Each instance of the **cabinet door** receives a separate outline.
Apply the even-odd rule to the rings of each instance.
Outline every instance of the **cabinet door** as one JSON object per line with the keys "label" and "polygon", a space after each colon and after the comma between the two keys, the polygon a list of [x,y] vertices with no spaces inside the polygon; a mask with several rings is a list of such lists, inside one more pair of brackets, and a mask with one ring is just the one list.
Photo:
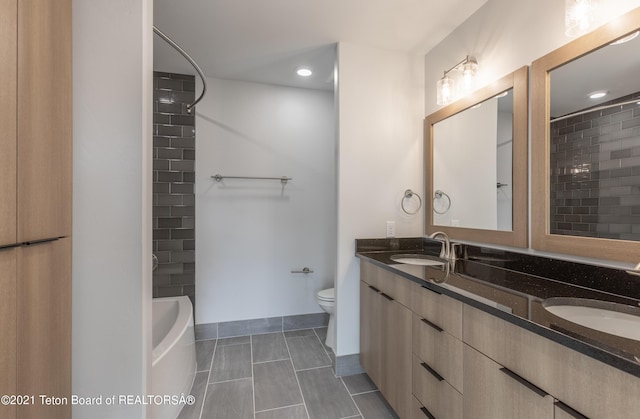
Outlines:
{"label": "cabinet door", "polygon": [[[71,239],[67,238],[23,247],[17,249],[17,328],[19,332],[17,339],[17,364],[18,368],[17,387],[17,394],[40,395],[40,394],[70,399],[71,391]],[[30,406],[21,406],[18,412],[18,418],[39,418],[59,419],[71,417],[71,408],[70,404],[59,406],[44,406],[40,403]]]}
{"label": "cabinet door", "polygon": [[40,0],[18,0],[17,95],[18,99],[17,128],[18,135],[17,168],[17,242],[71,235],[71,192],[72,140],[71,136],[72,122],[71,92],[72,87],[71,72],[71,0],[44,1]]}
{"label": "cabinet door", "polygon": [[16,58],[17,44],[17,0],[0,0],[0,128],[0,197],[0,245],[13,244],[17,242],[16,231],[16,161],[17,139],[16,123],[17,101],[16,93],[17,85],[17,62]]}
{"label": "cabinet door", "polygon": [[[17,394],[16,383],[16,349],[17,330],[16,327],[16,299],[17,249],[13,248],[4,250],[0,249],[0,373],[0,395],[6,395]],[[0,403],[0,418],[16,418],[16,406],[5,406]]]}
{"label": "cabinet door", "polygon": [[464,350],[464,382],[463,411],[464,417],[470,417],[499,419],[528,418],[537,419],[554,418],[553,398],[536,388],[474,349],[465,345]]}
{"label": "cabinet door", "polygon": [[411,416],[412,400],[412,312],[386,293],[380,293],[380,311],[382,330],[380,338],[382,351],[381,358],[381,367],[382,377],[380,389],[381,392],[400,418],[407,418]]}
{"label": "cabinet door", "polygon": [[360,295],[360,361],[365,371],[376,385],[380,389],[382,376],[381,369],[381,342],[380,338],[381,330],[380,296],[376,288],[361,280]]}

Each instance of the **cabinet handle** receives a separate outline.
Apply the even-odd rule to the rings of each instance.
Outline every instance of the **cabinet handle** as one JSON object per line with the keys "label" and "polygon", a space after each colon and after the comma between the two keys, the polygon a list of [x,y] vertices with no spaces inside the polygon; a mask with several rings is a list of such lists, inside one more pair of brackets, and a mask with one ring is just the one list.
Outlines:
{"label": "cabinet handle", "polygon": [[440,375],[434,370],[425,363],[424,362],[420,364],[423,368],[424,368],[430,373],[439,381],[444,381],[444,378]]}
{"label": "cabinet handle", "polygon": [[394,299],[388,295],[383,292],[381,292],[380,295],[381,295],[390,301],[394,301]]}
{"label": "cabinet handle", "polygon": [[548,395],[545,391],[536,386],[512,371],[505,367],[500,368],[501,373],[502,372],[513,379],[531,390],[537,394],[541,397],[544,397]]}
{"label": "cabinet handle", "polygon": [[421,288],[425,289],[436,294],[441,295],[443,294],[439,292],[423,285],[421,285]]}
{"label": "cabinet handle", "polygon": [[431,322],[423,318],[419,319],[424,323],[431,327],[439,332],[443,332],[444,330],[438,326]]}
{"label": "cabinet handle", "polygon": [[368,287],[377,293],[380,293],[380,290],[373,286],[369,285]]}
{"label": "cabinet handle", "polygon": [[553,404],[562,410],[566,413],[572,416],[577,419],[588,419],[588,418],[575,410],[562,402],[558,400],[556,400]]}
{"label": "cabinet handle", "polygon": [[435,416],[432,415],[426,407],[420,407],[420,411],[426,416],[430,419],[436,419]]}

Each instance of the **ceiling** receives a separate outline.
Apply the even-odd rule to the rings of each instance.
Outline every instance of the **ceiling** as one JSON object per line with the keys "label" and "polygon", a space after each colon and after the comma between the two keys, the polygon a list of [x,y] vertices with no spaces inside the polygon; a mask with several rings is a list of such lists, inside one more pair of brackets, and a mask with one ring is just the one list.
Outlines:
{"label": "ceiling", "polygon": [[[424,55],[488,0],[238,0],[154,0],[154,25],[170,37],[192,56],[207,76],[213,77],[327,90],[333,89],[333,77],[335,58],[335,44],[340,41],[378,48]],[[196,73],[186,60],[156,36],[154,40],[154,70],[190,74]],[[315,72],[310,78],[302,79],[294,73],[299,66],[310,66]]]}

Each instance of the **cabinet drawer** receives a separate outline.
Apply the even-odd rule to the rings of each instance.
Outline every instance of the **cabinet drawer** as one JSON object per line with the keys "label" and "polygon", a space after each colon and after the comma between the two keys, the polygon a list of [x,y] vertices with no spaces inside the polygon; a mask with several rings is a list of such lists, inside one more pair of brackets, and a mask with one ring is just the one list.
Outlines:
{"label": "cabinet drawer", "polygon": [[468,344],[542,389],[585,416],[609,418],[628,417],[628,412],[640,412],[640,379],[625,372],[594,359],[478,309],[464,305],[464,341]]}
{"label": "cabinet drawer", "polygon": [[441,328],[458,339],[462,339],[462,303],[452,298],[423,287],[416,287],[413,293],[412,310],[418,315]]}
{"label": "cabinet drawer", "polygon": [[465,417],[501,419],[524,418],[553,418],[554,411],[553,398],[546,393],[507,369],[470,347],[464,346],[464,358],[465,368],[464,372],[465,388],[463,407]]}
{"label": "cabinet drawer", "polygon": [[[461,394],[457,391],[446,381],[435,372],[425,363],[414,355],[413,376],[413,394],[434,418],[450,418],[454,419],[463,417],[463,399]],[[423,417],[428,417],[428,415],[423,415]]]}
{"label": "cabinet drawer", "polygon": [[361,280],[374,287],[381,292],[408,308],[411,308],[412,295],[418,286],[413,282],[398,275],[392,273],[384,269],[364,261],[361,265]]}
{"label": "cabinet drawer", "polygon": [[413,319],[413,352],[417,356],[450,383],[455,388],[463,394],[462,380],[463,362],[463,342],[422,318],[414,314]]}

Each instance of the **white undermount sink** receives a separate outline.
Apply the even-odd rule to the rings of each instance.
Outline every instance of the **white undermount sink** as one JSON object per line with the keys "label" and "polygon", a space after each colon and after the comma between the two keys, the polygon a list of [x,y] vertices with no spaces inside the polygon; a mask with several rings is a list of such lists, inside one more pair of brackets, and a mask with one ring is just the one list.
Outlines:
{"label": "white undermount sink", "polygon": [[551,298],[544,301],[542,305],[546,310],[555,315],[568,321],[596,330],[609,334],[634,340],[640,341],[640,308],[609,302],[596,300],[573,298]]}
{"label": "white undermount sink", "polygon": [[405,264],[417,265],[428,266],[444,266],[445,262],[436,257],[426,255],[416,254],[397,254],[390,257],[392,261]]}

